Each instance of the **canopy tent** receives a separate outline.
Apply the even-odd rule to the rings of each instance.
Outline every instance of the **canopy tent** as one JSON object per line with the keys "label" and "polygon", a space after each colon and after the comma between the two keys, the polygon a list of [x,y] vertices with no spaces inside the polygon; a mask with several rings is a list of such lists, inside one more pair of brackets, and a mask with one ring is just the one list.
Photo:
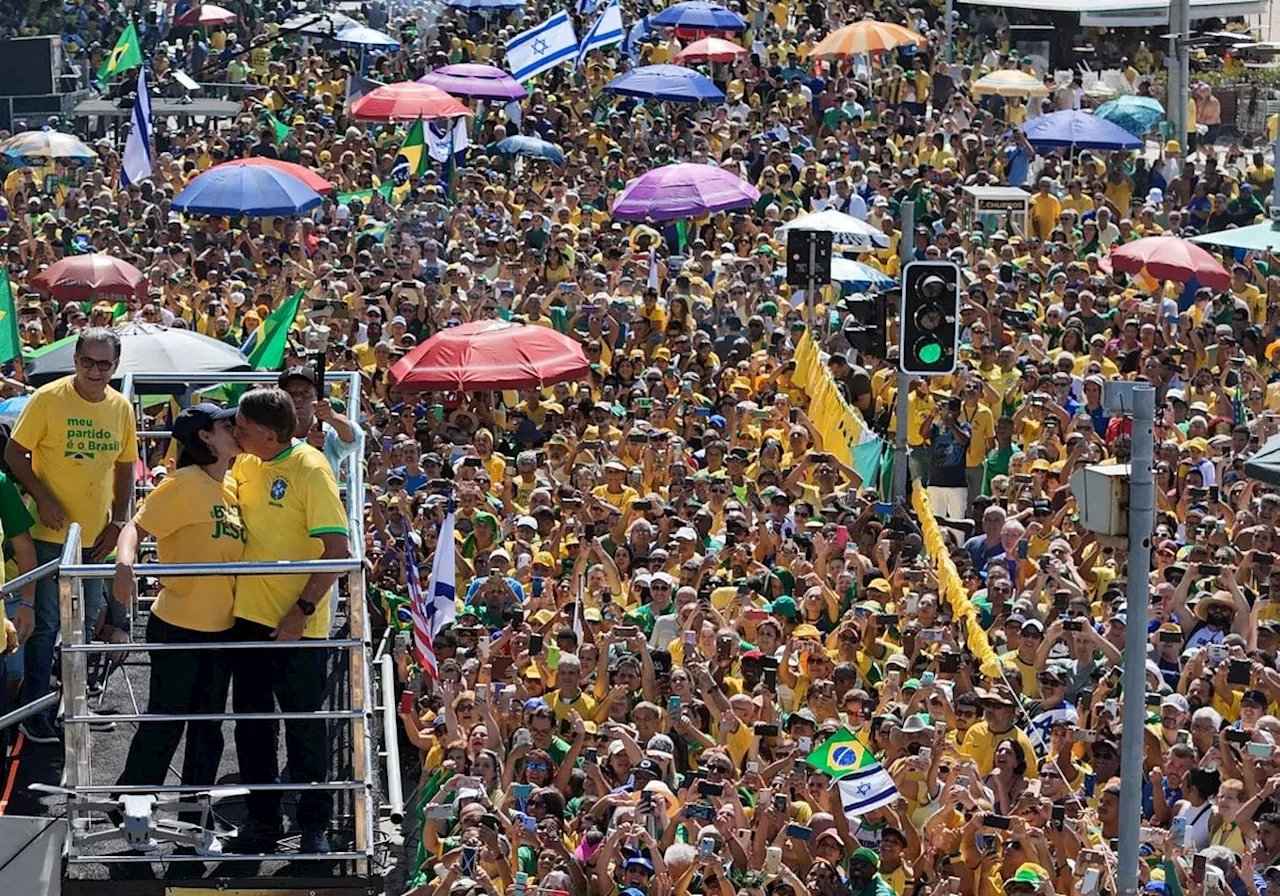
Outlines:
{"label": "canopy tent", "polygon": [[1227,248],[1257,251],[1280,251],[1280,225],[1269,221],[1243,227],[1232,228],[1189,238],[1190,242]]}

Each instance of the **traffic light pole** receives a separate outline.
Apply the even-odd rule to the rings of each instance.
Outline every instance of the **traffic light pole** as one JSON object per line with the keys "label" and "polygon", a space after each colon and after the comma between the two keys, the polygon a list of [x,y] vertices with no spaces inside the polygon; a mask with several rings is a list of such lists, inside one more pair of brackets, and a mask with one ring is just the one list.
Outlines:
{"label": "traffic light pole", "polygon": [[[892,501],[899,506],[905,506],[907,499],[907,475],[909,460],[907,437],[907,421],[909,410],[909,377],[902,369],[905,347],[899,347],[899,369],[897,375],[895,444],[892,471]],[[907,201],[901,204],[902,226],[902,237],[900,243],[900,262],[903,267],[913,261],[915,244],[914,202]],[[899,315],[899,340],[904,332],[904,322]]]}
{"label": "traffic light pole", "polygon": [[813,336],[815,340],[819,340],[822,334],[818,330],[815,315],[816,300],[814,295],[815,285],[815,268],[817,261],[817,241],[811,238],[808,242],[808,280],[805,290],[807,309],[806,319],[813,330]]}

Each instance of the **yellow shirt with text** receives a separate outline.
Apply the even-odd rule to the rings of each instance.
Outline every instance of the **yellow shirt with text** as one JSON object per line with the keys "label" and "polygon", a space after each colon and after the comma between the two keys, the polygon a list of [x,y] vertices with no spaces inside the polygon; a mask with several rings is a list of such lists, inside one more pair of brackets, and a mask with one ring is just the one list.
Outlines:
{"label": "yellow shirt with text", "polygon": [[114,490],[114,470],[116,463],[134,463],[138,456],[135,417],[129,402],[121,393],[108,387],[104,400],[95,403],[82,398],[73,385],[72,375],[42,386],[30,397],[10,437],[31,452],[33,473],[65,511],[66,523],[58,530],[47,529],[37,518],[30,535],[36,540],[63,544],[70,522],[80,523],[82,545],[91,546],[111,519]]}
{"label": "yellow shirt with text", "polygon": [[[238,488],[242,520],[248,532],[244,561],[261,562],[319,559],[323,551],[320,535],[348,532],[346,514],[330,466],[322,453],[309,445],[296,443],[269,462],[252,455],[240,455],[232,472]],[[296,602],[309,576],[305,575],[241,576],[236,589],[234,616],[274,628]],[[304,637],[323,638],[328,635],[330,594],[326,592],[304,629]]]}
{"label": "yellow shirt with text", "polygon": [[[197,466],[187,466],[171,474],[149,495],[134,518],[137,525],[156,537],[158,563],[215,563],[238,562],[243,558],[246,538],[236,494],[236,484],[229,474],[218,482]],[[162,578],[162,587],[152,612],[171,625],[203,632],[219,632],[229,630],[234,622],[235,577],[229,576]]]}

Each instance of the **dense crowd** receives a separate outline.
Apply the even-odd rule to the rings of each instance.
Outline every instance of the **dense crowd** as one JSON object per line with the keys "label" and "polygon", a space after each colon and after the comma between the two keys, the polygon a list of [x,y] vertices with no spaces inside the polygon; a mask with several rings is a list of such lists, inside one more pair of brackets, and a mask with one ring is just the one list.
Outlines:
{"label": "dense crowd", "polygon": [[[1278,493],[1244,473],[1244,461],[1277,431],[1279,274],[1269,251],[1221,254],[1232,283],[1222,290],[1112,271],[1110,253],[1143,235],[1190,236],[1263,220],[1276,173],[1269,153],[1243,151],[1208,87],[1196,87],[1190,138],[1166,135],[1140,152],[1039,152],[1016,127],[1053,109],[1089,108],[1095,98],[1010,46],[1008,23],[994,7],[964,7],[950,29],[938,9],[847,3],[746,5],[745,61],[702,67],[727,95],[722,105],[645,103],[600,91],[624,67],[670,62],[694,36],[631,28],[645,10],[623,3],[628,41],[542,75],[515,105],[476,105],[466,152],[399,185],[392,173],[406,129],[356,123],[345,108],[350,75],[404,81],[451,62],[504,63],[504,43],[544,14],[367,4],[359,17],[403,42],[394,54],[339,49],[283,29],[286,6],[230,3],[238,24],[179,31],[153,16],[136,23],[158,91],[180,70],[242,87],[243,112],[202,128],[157,120],[152,178],[120,188],[122,143],[83,133],[101,157],[95,167],[13,167],[3,184],[4,249],[23,341],[3,394],[26,392],[23,360],[77,335],[75,375],[36,391],[4,455],[19,491],[0,479],[0,510],[12,575],[57,555],[67,520],[87,521],[94,559],[119,551],[116,582],[91,602],[90,638],[125,639],[138,541],[156,535],[162,559],[184,556],[182,491],[198,486],[219,511],[218,559],[342,557],[336,490],[360,466],[367,489],[363,539],[375,616],[401,630],[402,725],[420,767],[410,820],[413,894],[523,896],[532,888],[589,896],[932,896],[1114,893],[1118,838],[1141,837],[1143,890],[1162,896],[1259,896],[1280,873],[1280,688]],[[782,224],[830,208],[866,221],[886,239],[854,257],[892,280],[909,257],[954,260],[963,272],[960,367],[953,375],[911,379],[907,407],[911,496],[890,503],[890,462],[834,440],[814,384],[830,383],[851,418],[891,441],[898,369],[894,312],[885,357],[848,337],[863,296],[838,283],[809,298],[784,283]],[[149,426],[174,428],[175,446],[122,439],[97,458],[40,458],[70,401],[126,413],[105,389],[120,348],[100,331],[134,320],[186,328],[248,350],[265,320],[301,288],[305,293],[276,388],[248,392],[238,413],[149,407]],[[467,321],[498,318],[554,329],[582,342],[590,377],[521,392],[410,393],[389,374],[393,364],[433,334]],[[1152,570],[1130,569],[1124,549],[1085,530],[1067,478],[1083,465],[1127,462],[1132,421],[1104,409],[1103,386],[1110,379],[1146,380],[1157,388],[1156,527]],[[283,594],[167,585],[148,625],[148,640],[324,637],[328,606],[316,578]],[[313,167],[338,193],[303,218],[206,219],[178,214],[171,199],[199,171],[247,155]],[[610,202],[632,177],[675,160],[721,166],[760,190],[755,205],[675,223],[614,220]],[[427,587],[441,524],[453,513],[458,616],[434,641],[436,676],[422,674],[409,649],[409,566]],[[194,680],[216,707],[235,682],[272,679],[280,707],[317,704],[304,667],[205,667],[177,656],[152,681],[153,708],[199,709],[174,683]],[[120,302],[57,302],[29,285],[50,262],[92,249],[128,259],[148,275],[146,293]],[[29,590],[7,601],[10,691],[24,701],[46,692],[57,630],[57,595]],[[119,9],[70,1],[6,14],[6,34],[61,33],[71,59],[97,72],[126,21]],[[808,53],[825,33],[867,14],[917,30],[923,46],[819,64]],[[1129,581],[1150,577],[1146,695],[1120,693]],[[1149,96],[1160,61],[1151,35],[1122,29],[1098,38],[1133,93]],[[287,491],[258,484],[282,465],[326,511],[300,515],[265,549],[254,526]],[[1119,752],[1123,734],[1144,740],[1143,828],[1119,829]],[[149,783],[177,748],[182,727],[141,729],[123,782]],[[963,212],[962,187],[1026,186],[1030,214],[976,218]],[[323,777],[323,728],[291,729],[291,780]],[[542,137],[564,150],[565,164],[504,156],[490,147],[513,133]],[[1005,69],[1051,85],[1028,98],[976,94],[974,81]],[[206,729],[188,740],[184,781],[216,771],[223,739]],[[318,347],[330,371],[360,371],[364,386],[358,407],[322,386],[311,371]],[[279,799],[254,809],[262,823],[240,844],[271,852],[281,824]],[[329,808],[312,794],[295,823],[319,853]],[[1150,716],[1141,732],[1122,731],[1120,706],[1141,696]],[[26,722],[32,741],[57,743],[55,717]],[[271,709],[272,697],[235,688],[236,709]],[[133,473],[157,490],[128,518]],[[888,782],[887,798],[871,804],[863,782]]]}

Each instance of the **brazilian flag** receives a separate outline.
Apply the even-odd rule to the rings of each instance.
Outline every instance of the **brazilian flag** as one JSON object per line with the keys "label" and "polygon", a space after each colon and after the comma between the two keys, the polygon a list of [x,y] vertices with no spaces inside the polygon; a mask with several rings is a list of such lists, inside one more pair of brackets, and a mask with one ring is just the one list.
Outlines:
{"label": "brazilian flag", "polygon": [[846,728],[842,728],[812,751],[805,759],[809,765],[825,773],[835,780],[857,773],[872,771],[881,767],[876,759],[855,734]]}
{"label": "brazilian flag", "polygon": [[140,50],[140,42],[134,25],[129,23],[119,38],[114,48],[103,62],[97,73],[96,80],[104,86],[113,76],[127,71],[142,64],[143,60]]}
{"label": "brazilian flag", "polygon": [[411,177],[415,175],[420,176],[427,171],[428,157],[423,119],[419,117],[409,130],[403,143],[394,160],[391,176],[394,185],[393,198],[398,205],[409,191],[411,184]]}

